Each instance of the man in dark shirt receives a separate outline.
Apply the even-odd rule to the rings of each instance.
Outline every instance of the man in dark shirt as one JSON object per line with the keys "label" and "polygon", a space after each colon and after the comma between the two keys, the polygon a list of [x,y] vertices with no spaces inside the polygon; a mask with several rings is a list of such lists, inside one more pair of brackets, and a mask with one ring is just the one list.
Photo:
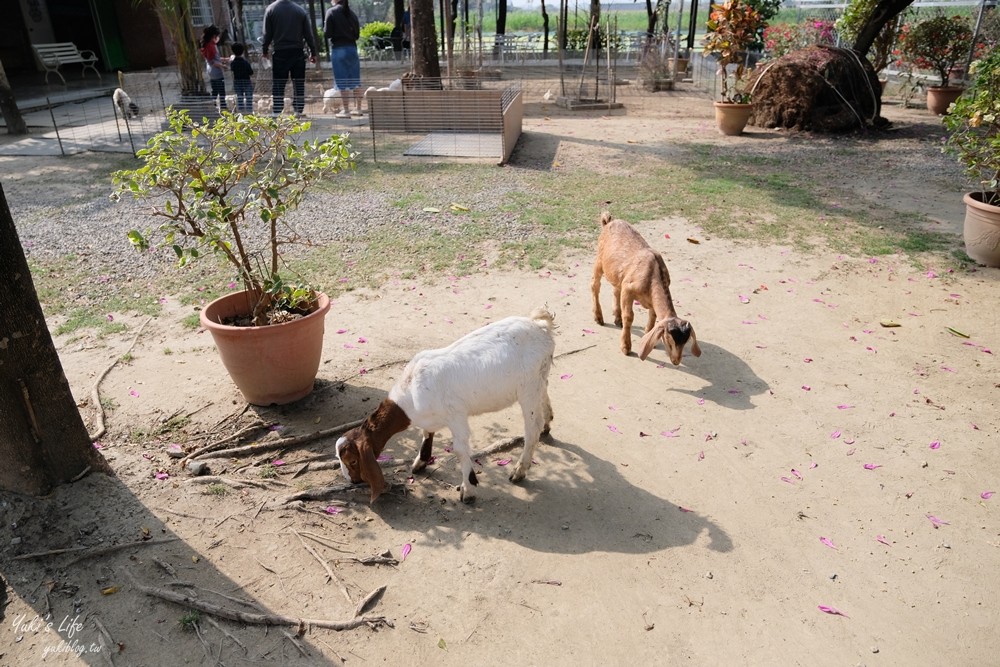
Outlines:
{"label": "man in dark shirt", "polygon": [[309,63],[315,63],[317,51],[314,29],[305,10],[291,0],[276,0],[265,8],[262,53],[267,58],[272,45],[273,83],[272,87],[273,103],[272,109],[275,114],[280,114],[284,108],[284,91],[288,78],[291,77],[293,89],[293,109],[296,114],[302,115],[305,103],[305,58],[304,47],[309,47]]}

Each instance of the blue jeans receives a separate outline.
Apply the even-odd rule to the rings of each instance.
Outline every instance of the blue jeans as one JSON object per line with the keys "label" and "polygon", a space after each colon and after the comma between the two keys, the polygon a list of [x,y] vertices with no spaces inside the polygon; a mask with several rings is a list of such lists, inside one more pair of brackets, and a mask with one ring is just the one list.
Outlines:
{"label": "blue jeans", "polygon": [[253,111],[253,82],[249,79],[234,79],[233,85],[236,98],[237,111],[240,113],[249,113]]}
{"label": "blue jeans", "polygon": [[280,114],[284,109],[284,92],[288,78],[291,77],[294,97],[293,102],[293,110],[301,115],[305,104],[305,75],[306,59],[304,53],[300,48],[293,50],[275,50],[272,57],[273,73],[272,93],[273,97],[273,113]]}

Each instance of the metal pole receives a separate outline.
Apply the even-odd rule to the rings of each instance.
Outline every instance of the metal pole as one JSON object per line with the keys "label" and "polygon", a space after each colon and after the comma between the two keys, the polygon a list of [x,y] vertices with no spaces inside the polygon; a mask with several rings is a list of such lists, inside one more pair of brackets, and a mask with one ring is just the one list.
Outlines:
{"label": "metal pole", "polygon": [[64,149],[59,131],[52,108],[51,102],[48,96],[46,96],[46,101],[50,115],[57,138],[59,145],[61,154],[65,156],[66,154]]}
{"label": "metal pole", "polygon": [[973,59],[977,41],[980,34],[981,26],[986,4],[986,0],[981,0],[974,32],[974,36],[966,62],[964,70],[966,79],[968,76],[969,70]]}

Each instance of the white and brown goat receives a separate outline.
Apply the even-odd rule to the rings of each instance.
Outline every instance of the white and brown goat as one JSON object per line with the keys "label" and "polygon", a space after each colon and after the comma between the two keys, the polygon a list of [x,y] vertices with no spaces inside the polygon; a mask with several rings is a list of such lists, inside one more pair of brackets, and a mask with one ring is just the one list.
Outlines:
{"label": "white and brown goat", "polygon": [[669,289],[670,278],[663,256],[651,248],[639,233],[626,221],[613,219],[609,212],[603,212],[601,219],[601,229],[592,280],[593,314],[596,324],[604,325],[604,321],[599,298],[602,275],[613,286],[615,302],[613,314],[615,325],[622,326],[621,349],[625,355],[631,354],[631,328],[634,317],[632,302],[636,301],[650,312],[645,334],[639,342],[639,357],[644,360],[659,340],[663,341],[674,366],[680,363],[684,346],[691,339],[690,351],[696,357],[701,355],[694,329],[689,322],[677,317]]}
{"label": "white and brown goat", "polygon": [[516,402],[520,405],[524,422],[524,450],[508,478],[514,483],[523,480],[532,463],[532,455],[540,436],[548,432],[553,415],[548,393],[548,377],[554,354],[553,315],[544,308],[538,308],[528,317],[508,317],[471,332],[445,348],[421,351],[410,361],[388,395],[362,425],[347,432],[335,444],[344,477],[355,483],[365,482],[370,486],[372,503],[386,490],[386,483],[377,459],[390,438],[412,425],[423,430],[422,446],[412,465],[413,473],[423,471],[430,460],[434,432],[446,427],[452,432],[454,450],[459,456],[462,474],[460,497],[463,502],[473,502],[478,482],[471,457],[469,416],[502,410]]}

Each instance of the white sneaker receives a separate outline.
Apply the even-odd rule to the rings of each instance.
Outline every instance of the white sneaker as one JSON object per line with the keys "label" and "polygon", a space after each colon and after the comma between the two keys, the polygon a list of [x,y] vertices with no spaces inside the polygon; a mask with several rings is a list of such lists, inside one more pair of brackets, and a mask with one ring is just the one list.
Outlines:
{"label": "white sneaker", "polygon": [[350,112],[350,115],[354,117],[362,117],[364,113],[360,110],[354,110]]}
{"label": "white sneaker", "polygon": [[339,112],[335,114],[335,118],[340,118],[344,119],[346,118],[350,118],[350,114],[345,111],[339,111]]}

